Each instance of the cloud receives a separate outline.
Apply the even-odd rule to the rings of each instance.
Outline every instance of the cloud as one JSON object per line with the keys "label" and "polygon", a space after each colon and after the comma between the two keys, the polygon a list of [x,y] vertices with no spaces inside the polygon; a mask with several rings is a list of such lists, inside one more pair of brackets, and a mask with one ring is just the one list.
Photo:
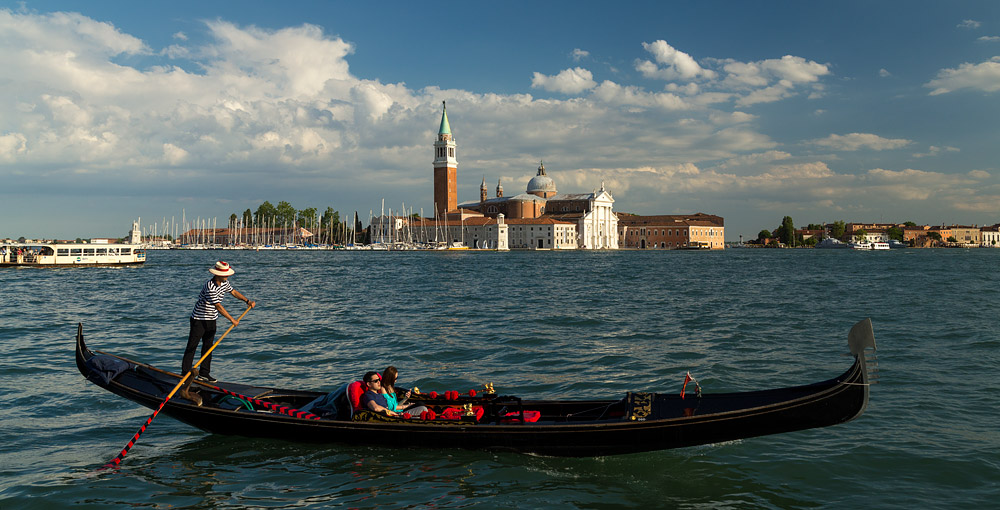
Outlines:
{"label": "cloud", "polygon": [[635,86],[623,86],[610,81],[603,81],[593,92],[594,97],[605,103],[614,105],[669,110],[684,110],[691,109],[692,105],[673,93],[653,93],[647,92]]}
{"label": "cloud", "polygon": [[539,72],[535,72],[532,80],[532,88],[540,88],[545,90],[567,94],[577,94],[593,88],[598,84],[593,79],[592,73],[586,69],[577,67],[572,69],[566,69],[554,76],[547,76]]}
{"label": "cloud", "polygon": [[1000,36],[982,36],[977,39],[977,40],[983,42],[996,42],[1000,41]]}
{"label": "cloud", "polygon": [[887,70],[883,68],[879,70],[879,76],[884,78],[892,76],[892,74]]}
{"label": "cloud", "polygon": [[738,111],[728,113],[720,112],[714,112],[710,113],[709,118],[714,124],[735,124],[749,122],[757,118],[755,115],[753,115]]}
{"label": "cloud", "polygon": [[978,64],[964,63],[954,69],[944,69],[939,72],[937,78],[927,83],[924,87],[933,88],[929,95],[939,95],[966,88],[988,92],[995,92],[1000,90],[1000,56],[995,56],[989,60]]}
{"label": "cloud", "polygon": [[956,27],[960,28],[969,29],[977,29],[981,26],[981,22],[974,20],[970,19],[966,19],[959,23]]}
{"label": "cloud", "polygon": [[938,155],[941,151],[948,152],[958,152],[961,150],[955,147],[945,146],[947,147],[930,146],[927,153],[914,153],[912,157],[920,158],[925,157],[934,156]]}
{"label": "cloud", "polygon": [[[706,211],[728,214],[738,223],[762,210],[789,212],[825,203],[829,210],[850,210],[863,218],[866,202],[884,204],[885,198],[867,188],[906,186],[890,174],[845,174],[836,169],[837,158],[804,157],[787,151],[756,126],[772,122],[767,109],[753,110],[750,105],[821,93],[830,66],[795,56],[740,62],[730,59],[696,59],[663,43],[645,48],[655,79],[677,75],[654,88],[628,83],[629,76],[599,82],[589,70],[577,66],[549,75],[534,73],[533,88],[573,95],[566,98],[409,86],[353,76],[349,63],[355,45],[312,25],[270,29],[213,20],[157,49],[111,25],[80,16],[16,14],[0,8],[0,65],[5,69],[0,94],[0,142],[0,201],[7,203],[14,192],[31,200],[43,196],[79,208],[81,197],[137,197],[115,214],[153,216],[179,211],[178,203],[199,203],[200,207],[244,210],[265,200],[291,200],[296,207],[332,205],[342,211],[371,207],[378,198],[428,205],[432,194],[428,156],[440,116],[441,100],[447,100],[452,130],[459,143],[459,196],[476,196],[481,176],[502,179],[509,195],[530,178],[542,158],[563,192],[588,191],[605,181],[623,210],[647,213]],[[942,184],[942,196],[959,198],[972,187],[970,203],[987,204],[992,168],[950,179],[934,173],[914,174],[922,186]],[[850,134],[819,140],[837,150],[883,150],[910,143],[872,135]],[[583,59],[591,56],[582,50],[573,53]],[[920,185],[906,190],[918,197]]]}
{"label": "cloud", "polygon": [[812,140],[808,143],[835,150],[846,151],[856,151],[865,148],[878,151],[896,149],[910,144],[911,140],[901,139],[887,139],[874,134],[860,133],[852,133],[845,135],[832,134],[825,138]]}
{"label": "cloud", "polygon": [[27,140],[25,136],[19,133],[9,133],[11,134],[0,135],[0,161],[13,162],[19,154],[24,154],[27,150]]}
{"label": "cloud", "polygon": [[576,62],[578,62],[590,56],[590,52],[575,47],[571,54],[571,58]]}
{"label": "cloud", "polygon": [[[692,80],[700,77],[710,79],[715,77],[714,71],[702,68],[690,55],[674,48],[663,40],[658,40],[651,43],[642,43],[643,48],[653,56],[656,63],[645,60],[637,60],[635,68],[646,77],[667,80]],[[656,64],[665,65],[662,69]]]}
{"label": "cloud", "polygon": [[730,90],[746,92],[735,102],[739,106],[749,106],[754,104],[775,102],[796,95],[799,87],[810,87],[812,91],[810,98],[821,97],[823,90],[822,85],[818,83],[821,77],[830,74],[828,66],[796,56],[787,55],[779,59],[769,59],[753,62],[741,62],[729,59],[720,61],[724,76],[719,85]]}

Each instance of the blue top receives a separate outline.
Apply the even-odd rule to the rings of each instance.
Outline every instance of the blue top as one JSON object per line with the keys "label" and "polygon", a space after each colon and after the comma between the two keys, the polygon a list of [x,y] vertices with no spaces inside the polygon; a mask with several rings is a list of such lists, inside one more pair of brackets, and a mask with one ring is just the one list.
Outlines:
{"label": "blue top", "polygon": [[363,394],[360,400],[360,404],[363,409],[369,409],[368,402],[373,401],[377,404],[393,411],[394,407],[389,407],[385,394],[377,393],[369,390]]}
{"label": "blue top", "polygon": [[397,398],[395,393],[383,393],[382,395],[388,403],[387,408],[393,411],[396,411],[398,406]]}

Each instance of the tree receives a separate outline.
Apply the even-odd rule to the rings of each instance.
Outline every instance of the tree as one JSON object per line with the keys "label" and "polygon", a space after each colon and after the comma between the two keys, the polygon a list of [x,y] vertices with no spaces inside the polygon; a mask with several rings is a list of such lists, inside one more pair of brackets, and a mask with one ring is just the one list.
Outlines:
{"label": "tree", "polygon": [[841,239],[844,235],[846,231],[846,225],[843,220],[839,220],[832,223],[830,236],[837,239]]}
{"label": "tree", "polygon": [[949,236],[947,240],[950,243],[956,243],[958,242],[956,238],[953,236]]}
{"label": "tree", "polygon": [[242,218],[244,226],[248,226],[252,224],[251,223],[253,219],[253,214],[252,212],[249,208],[244,211]]}
{"label": "tree", "polygon": [[781,241],[788,246],[794,247],[795,243],[795,230],[792,218],[789,216],[785,216],[782,221],[781,231]]}
{"label": "tree", "polygon": [[758,240],[763,242],[772,237],[772,233],[769,231],[765,229],[766,230],[761,230],[758,234],[757,238]]}
{"label": "tree", "polygon": [[266,226],[272,219],[276,217],[277,213],[276,208],[268,201],[264,201],[257,209],[255,213],[255,223],[259,226]]}
{"label": "tree", "polygon": [[906,221],[905,223],[904,221],[904,226],[909,227],[916,227],[917,225],[917,224],[911,221]]}
{"label": "tree", "polygon": [[229,224],[229,228],[232,229],[236,228],[238,217],[234,212],[230,217]]}
{"label": "tree", "polygon": [[941,233],[933,231],[928,231],[927,233],[927,237],[929,238],[940,242],[942,239]]}
{"label": "tree", "polygon": [[290,225],[296,220],[296,210],[287,201],[281,201],[275,208],[276,219],[279,225]]}
{"label": "tree", "polygon": [[317,209],[314,207],[310,207],[302,210],[298,212],[298,220],[299,226],[309,228],[315,228],[314,224],[316,217],[317,213]]}
{"label": "tree", "polygon": [[332,231],[333,238],[329,241],[332,241],[339,238],[342,231],[343,231],[344,227],[340,222],[339,212],[333,210],[332,207],[327,207],[322,216],[321,224],[328,237]]}
{"label": "tree", "polygon": [[904,236],[903,229],[897,227],[892,227],[887,230],[889,239],[894,239],[899,241],[903,241],[903,234]]}
{"label": "tree", "polygon": [[863,229],[859,229],[861,230],[856,231],[854,235],[854,239],[858,241],[863,241],[866,239],[867,235],[867,231]]}
{"label": "tree", "polygon": [[811,223],[807,225],[806,229],[809,230],[824,230],[824,227],[821,225]]}

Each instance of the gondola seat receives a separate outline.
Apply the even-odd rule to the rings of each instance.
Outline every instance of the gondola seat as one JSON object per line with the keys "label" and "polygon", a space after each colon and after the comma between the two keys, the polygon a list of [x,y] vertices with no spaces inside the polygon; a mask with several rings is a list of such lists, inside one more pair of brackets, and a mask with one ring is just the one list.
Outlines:
{"label": "gondola seat", "polygon": [[347,395],[353,411],[361,410],[360,400],[365,391],[363,381],[356,381],[349,384],[347,388]]}

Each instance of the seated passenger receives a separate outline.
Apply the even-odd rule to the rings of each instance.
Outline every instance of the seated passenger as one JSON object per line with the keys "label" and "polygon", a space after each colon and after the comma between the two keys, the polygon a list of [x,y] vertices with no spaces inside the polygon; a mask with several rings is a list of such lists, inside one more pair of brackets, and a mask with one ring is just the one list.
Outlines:
{"label": "seated passenger", "polygon": [[407,390],[401,396],[396,393],[395,383],[396,383],[398,372],[394,366],[389,366],[384,371],[381,378],[381,391],[387,402],[386,408],[396,412],[407,412],[415,416],[428,409],[425,406],[406,403],[411,395],[411,390]]}
{"label": "seated passenger", "polygon": [[363,380],[367,387],[367,391],[361,396],[361,408],[365,409],[378,413],[386,414],[388,416],[398,416],[398,413],[388,408],[388,403],[384,394],[381,393],[381,376],[375,371],[365,373]]}

